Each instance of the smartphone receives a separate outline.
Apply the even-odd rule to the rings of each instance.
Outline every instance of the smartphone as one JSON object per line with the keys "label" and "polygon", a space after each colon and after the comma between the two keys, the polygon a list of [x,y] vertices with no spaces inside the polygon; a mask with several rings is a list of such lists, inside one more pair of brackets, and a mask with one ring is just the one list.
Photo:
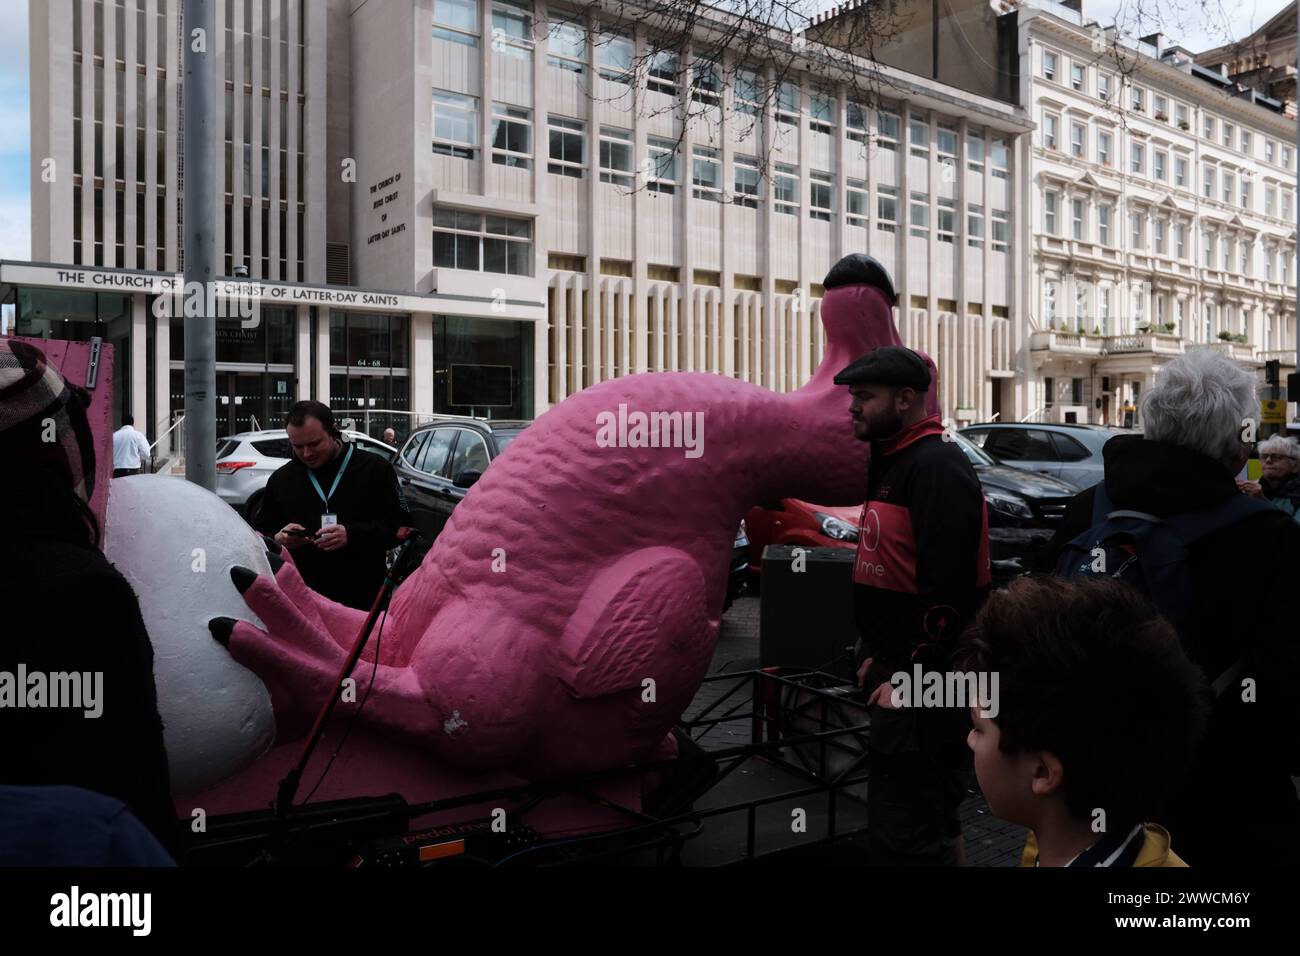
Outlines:
{"label": "smartphone", "polygon": [[283,532],[290,536],[296,537],[309,538],[314,537],[314,533],[304,530],[294,529],[292,530],[287,530]]}

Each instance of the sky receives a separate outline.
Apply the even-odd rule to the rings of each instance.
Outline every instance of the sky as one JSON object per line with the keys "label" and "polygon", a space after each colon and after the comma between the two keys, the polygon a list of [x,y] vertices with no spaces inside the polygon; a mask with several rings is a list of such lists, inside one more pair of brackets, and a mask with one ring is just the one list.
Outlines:
{"label": "sky", "polygon": [[[30,260],[30,170],[33,159],[30,154],[28,3],[63,2],[67,0],[0,0],[0,258]],[[1170,40],[1196,52],[1248,35],[1286,6],[1288,0],[1085,0],[1086,16],[1104,25],[1119,19],[1122,24],[1135,23],[1138,10],[1149,11],[1154,20],[1142,24],[1142,34],[1159,29]],[[834,5],[830,0],[811,0],[819,9]]]}

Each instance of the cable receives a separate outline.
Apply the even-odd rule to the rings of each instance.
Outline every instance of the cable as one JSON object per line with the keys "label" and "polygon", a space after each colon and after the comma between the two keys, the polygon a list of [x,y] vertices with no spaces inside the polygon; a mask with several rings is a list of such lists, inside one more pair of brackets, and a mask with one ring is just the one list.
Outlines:
{"label": "cable", "polygon": [[299,805],[299,807],[306,805],[323,782],[357,722],[375,684],[381,647],[382,635],[388,612],[388,606],[385,606],[374,645],[374,657],[371,680],[358,707],[338,744],[331,755],[316,784]]}

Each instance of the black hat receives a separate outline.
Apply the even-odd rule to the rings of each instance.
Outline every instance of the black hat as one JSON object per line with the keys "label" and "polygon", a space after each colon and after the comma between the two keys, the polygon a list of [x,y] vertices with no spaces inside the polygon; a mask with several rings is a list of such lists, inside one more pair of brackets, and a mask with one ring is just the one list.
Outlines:
{"label": "black hat", "polygon": [[924,359],[913,350],[900,346],[879,347],[855,360],[837,374],[833,380],[835,385],[853,385],[871,383],[899,387],[909,387],[919,392],[928,392],[931,382],[930,370]]}
{"label": "black hat", "polygon": [[827,273],[822,283],[824,291],[838,287],[856,284],[866,284],[879,289],[885,294],[891,305],[897,305],[897,297],[887,270],[878,260],[866,254],[854,253],[841,258]]}

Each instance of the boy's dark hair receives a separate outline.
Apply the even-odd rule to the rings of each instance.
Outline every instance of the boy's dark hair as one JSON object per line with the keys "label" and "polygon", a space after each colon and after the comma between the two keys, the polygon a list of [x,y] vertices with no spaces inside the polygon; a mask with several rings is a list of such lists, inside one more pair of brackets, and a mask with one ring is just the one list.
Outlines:
{"label": "boy's dark hair", "polygon": [[1011,754],[1040,749],[1055,754],[1064,765],[1066,806],[1075,818],[1090,819],[1095,808],[1104,809],[1109,832],[1149,820],[1185,772],[1199,742],[1208,709],[1205,677],[1186,656],[1172,626],[1132,587],[1119,581],[1030,577],[1015,580],[1009,587],[991,595],[963,636],[955,664],[961,670],[997,672],[1000,751]]}
{"label": "boy's dark hair", "polygon": [[286,425],[300,427],[305,424],[305,420],[309,417],[317,419],[331,436],[336,439],[342,439],[342,434],[336,425],[332,411],[323,403],[312,400],[301,400],[294,404],[290,409],[286,417]]}

